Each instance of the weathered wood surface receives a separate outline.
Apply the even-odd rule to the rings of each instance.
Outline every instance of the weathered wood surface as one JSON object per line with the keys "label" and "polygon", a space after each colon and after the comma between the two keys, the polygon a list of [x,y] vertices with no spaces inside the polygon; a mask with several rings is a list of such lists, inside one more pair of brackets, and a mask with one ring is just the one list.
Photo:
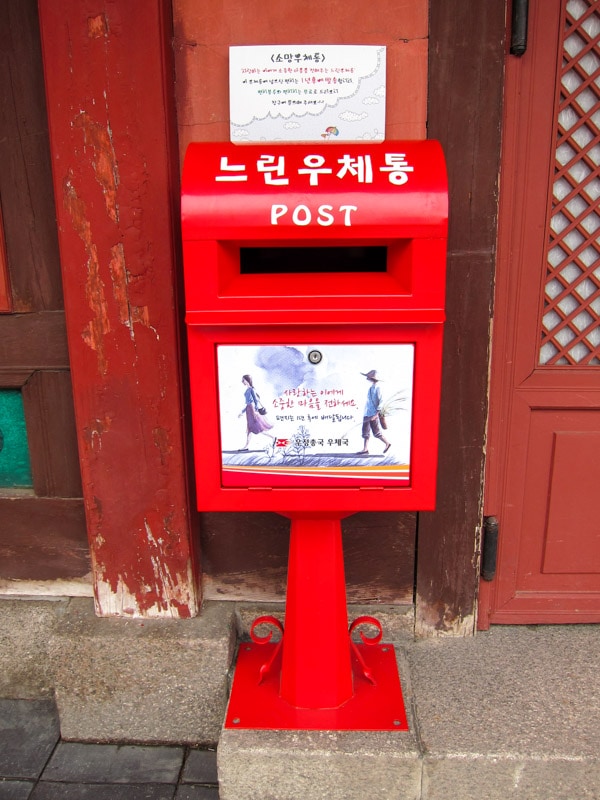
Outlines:
{"label": "weathered wood surface", "polygon": [[66,331],[52,183],[41,48],[36,0],[7,0],[0,5],[0,185],[2,234],[0,238],[0,311],[11,312],[0,314],[0,387],[21,390],[30,452],[33,487],[25,496],[20,492],[5,488],[0,495],[0,567],[2,578],[47,580],[84,576],[90,569],[82,501],[61,499],[81,496],[81,484],[73,414]]}
{"label": "weathered wood surface", "polygon": [[22,391],[28,431],[34,490],[38,497],[82,497],[81,476],[78,455],[70,373],[44,370],[35,372],[23,387]]}
{"label": "weathered wood surface", "polygon": [[64,311],[42,311],[37,313],[0,315],[0,366],[4,372],[26,369],[69,369],[69,359]]}
{"label": "weathered wood surface", "polygon": [[266,10],[264,0],[233,0],[227,3],[199,3],[195,0],[173,0],[177,104],[181,159],[190,141],[229,141],[229,118],[228,63],[230,45],[268,45],[278,42],[323,44],[325,30],[327,42],[333,44],[385,45],[387,49],[387,67],[386,138],[391,139],[426,138],[428,0],[415,0],[399,3],[394,0],[379,0],[375,3],[340,0],[269,3]]}
{"label": "weathered wood surface", "polygon": [[37,7],[35,0],[4,0],[0,5],[0,161],[0,192],[13,311],[22,312],[62,309],[63,305],[54,203],[53,199],[44,84],[41,56]]}
{"label": "weathered wood surface", "polygon": [[447,291],[447,320],[445,331],[437,504],[436,512],[419,514],[416,619],[417,634],[470,634],[474,631],[478,573],[478,555],[487,399],[489,331],[493,298],[504,49],[504,4],[484,1],[431,3],[428,136],[442,141],[449,173],[450,215]]}
{"label": "weathered wood surface", "polygon": [[[252,513],[201,514],[203,575],[206,597],[266,601],[281,601],[285,597],[290,524],[288,519],[275,514]],[[344,556],[348,600],[352,602],[391,603],[413,603],[415,514],[381,512],[352,515],[342,521]]]}
{"label": "weathered wood surface", "polygon": [[0,496],[0,578],[15,580],[34,580],[45,581],[59,579],[80,578],[88,574],[91,568],[82,499],[40,498],[25,495],[8,497]]}

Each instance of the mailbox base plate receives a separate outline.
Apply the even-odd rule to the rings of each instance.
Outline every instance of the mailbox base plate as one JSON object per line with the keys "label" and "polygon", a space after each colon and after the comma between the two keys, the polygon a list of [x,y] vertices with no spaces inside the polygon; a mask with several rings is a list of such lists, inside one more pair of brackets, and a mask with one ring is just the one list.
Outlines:
{"label": "mailbox base plate", "polygon": [[[371,683],[365,678],[357,661],[353,655],[353,696],[338,708],[315,709],[295,708],[279,696],[281,665],[281,651],[276,654],[277,644],[259,644],[244,641],[240,646],[231,694],[225,722],[225,729],[316,730],[353,730],[408,731],[408,725],[394,649],[390,644],[356,645],[375,682]],[[274,661],[268,675],[259,684],[261,667],[273,657]]]}

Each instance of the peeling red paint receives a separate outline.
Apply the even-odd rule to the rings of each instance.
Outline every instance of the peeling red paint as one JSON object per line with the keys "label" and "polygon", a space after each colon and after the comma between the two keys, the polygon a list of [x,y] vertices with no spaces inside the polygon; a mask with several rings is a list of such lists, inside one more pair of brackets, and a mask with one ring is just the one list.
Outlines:
{"label": "peeling red paint", "polygon": [[96,38],[107,37],[109,32],[108,22],[106,14],[102,13],[93,17],[89,17],[87,21],[88,33],[89,38]]}
{"label": "peeling red paint", "polygon": [[184,602],[180,602],[175,599],[171,599],[171,604],[178,612],[178,617],[183,619],[187,618],[191,618],[191,614],[189,604]]}
{"label": "peeling red paint", "polygon": [[[189,558],[185,561],[183,573],[176,571],[175,565],[180,564],[179,553],[182,531],[170,528],[176,516],[173,512],[162,519],[155,509],[143,518],[141,525],[136,527],[134,535],[138,556],[135,563],[128,561],[129,568],[115,557],[116,553],[101,536],[92,538],[92,560],[97,570],[95,592],[97,608],[102,615],[109,616],[115,615],[189,618],[195,614],[196,604],[192,564]],[[101,513],[94,513],[94,523],[100,525],[104,524]],[[151,568],[150,572],[146,569],[149,561]],[[95,505],[94,511],[99,512],[99,507]]]}
{"label": "peeling red paint", "polygon": [[133,339],[135,322],[150,327],[148,306],[139,306],[131,304],[129,294],[129,278],[125,261],[124,246],[120,243],[111,248],[110,272],[113,286],[113,294],[118,305],[120,322],[128,327]]}
{"label": "peeling red paint", "polygon": [[102,188],[106,209],[110,219],[116,224],[119,220],[119,212],[117,202],[117,188],[119,184],[119,178],[117,161],[112,141],[112,135],[109,126],[104,127],[93,119],[87,112],[82,111],[73,121],[73,127],[81,129],[84,136],[84,145],[92,147],[94,154],[92,165],[96,179]]}
{"label": "peeling red paint", "polygon": [[65,301],[84,496],[93,569],[96,610],[102,616],[188,617],[197,614],[199,582],[194,573],[187,488],[178,360],[178,320],[176,315],[173,204],[176,152],[168,100],[172,85],[169,35],[170,3],[149,4],[140,18],[138,4],[98,2],[95,7],[77,0],[39,0],[55,185],[62,202],[57,205]]}
{"label": "peeling red paint", "polygon": [[105,433],[111,429],[112,421],[111,417],[105,415],[103,419],[97,419],[92,421],[84,430],[84,435],[89,446],[92,450],[101,450],[102,446],[102,438]]}
{"label": "peeling red paint", "polygon": [[87,265],[87,277],[85,285],[85,294],[88,304],[94,315],[80,334],[90,348],[96,352],[98,360],[98,369],[101,375],[105,375],[108,367],[104,346],[104,337],[111,329],[108,309],[104,292],[104,284],[100,276],[100,268],[97,248],[92,239],[91,226],[87,218],[85,203],[78,196],[72,183],[69,179],[64,186],[64,203],[74,228],[84,244],[88,258]]}
{"label": "peeling red paint", "polygon": [[169,439],[169,433],[163,428],[153,428],[153,439],[155,446],[159,449],[161,465],[164,466],[168,463],[168,457],[173,449]]}

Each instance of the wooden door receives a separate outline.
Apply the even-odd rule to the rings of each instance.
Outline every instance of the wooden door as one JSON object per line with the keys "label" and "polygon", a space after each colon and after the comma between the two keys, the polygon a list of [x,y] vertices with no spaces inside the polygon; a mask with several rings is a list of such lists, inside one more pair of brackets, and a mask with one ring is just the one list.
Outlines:
{"label": "wooden door", "polygon": [[541,623],[600,621],[600,516],[598,512],[598,484],[600,477],[600,196],[600,4],[594,0],[530,0],[529,45],[523,58],[507,57],[496,298],[492,343],[492,366],[485,513],[499,520],[498,568],[494,581],[481,583],[479,627],[494,623]]}
{"label": "wooden door", "polygon": [[80,578],[90,570],[75,430],[48,141],[37,9],[36,0],[9,0],[0,5],[0,158],[0,455],[0,584],[5,588],[13,580],[39,581]]}

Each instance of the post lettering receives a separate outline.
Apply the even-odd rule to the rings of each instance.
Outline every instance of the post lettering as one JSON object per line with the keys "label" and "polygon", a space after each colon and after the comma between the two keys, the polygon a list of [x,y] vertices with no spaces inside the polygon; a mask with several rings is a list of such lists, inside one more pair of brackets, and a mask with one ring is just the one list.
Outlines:
{"label": "post lettering", "polygon": [[278,219],[283,216],[288,212],[288,206],[281,204],[271,205],[271,225],[278,225]]}
{"label": "post lettering", "polygon": [[334,217],[332,213],[334,207],[330,205],[321,205],[318,209],[317,223],[322,226],[331,226],[334,222]]}
{"label": "post lettering", "polygon": [[310,209],[305,205],[299,204],[294,210],[292,214],[292,220],[295,225],[301,226],[305,226],[310,224],[312,217]]}
{"label": "post lettering", "polygon": [[340,211],[344,211],[344,225],[348,227],[352,225],[350,215],[352,211],[357,211],[357,206],[345,205],[340,207]]}
{"label": "post lettering", "polygon": [[[302,227],[308,226],[312,223],[314,218],[319,226],[327,227],[333,225],[336,221],[336,216],[341,215],[344,227],[352,227],[352,212],[357,211],[359,207],[352,205],[340,205],[337,212],[331,204],[323,204],[317,207],[316,212],[311,211],[310,207],[304,204],[299,204],[292,209],[291,216],[291,221],[294,225]],[[279,225],[279,220],[286,216],[290,210],[288,206],[284,204],[273,204],[271,207],[271,213],[270,217],[271,225]]]}

